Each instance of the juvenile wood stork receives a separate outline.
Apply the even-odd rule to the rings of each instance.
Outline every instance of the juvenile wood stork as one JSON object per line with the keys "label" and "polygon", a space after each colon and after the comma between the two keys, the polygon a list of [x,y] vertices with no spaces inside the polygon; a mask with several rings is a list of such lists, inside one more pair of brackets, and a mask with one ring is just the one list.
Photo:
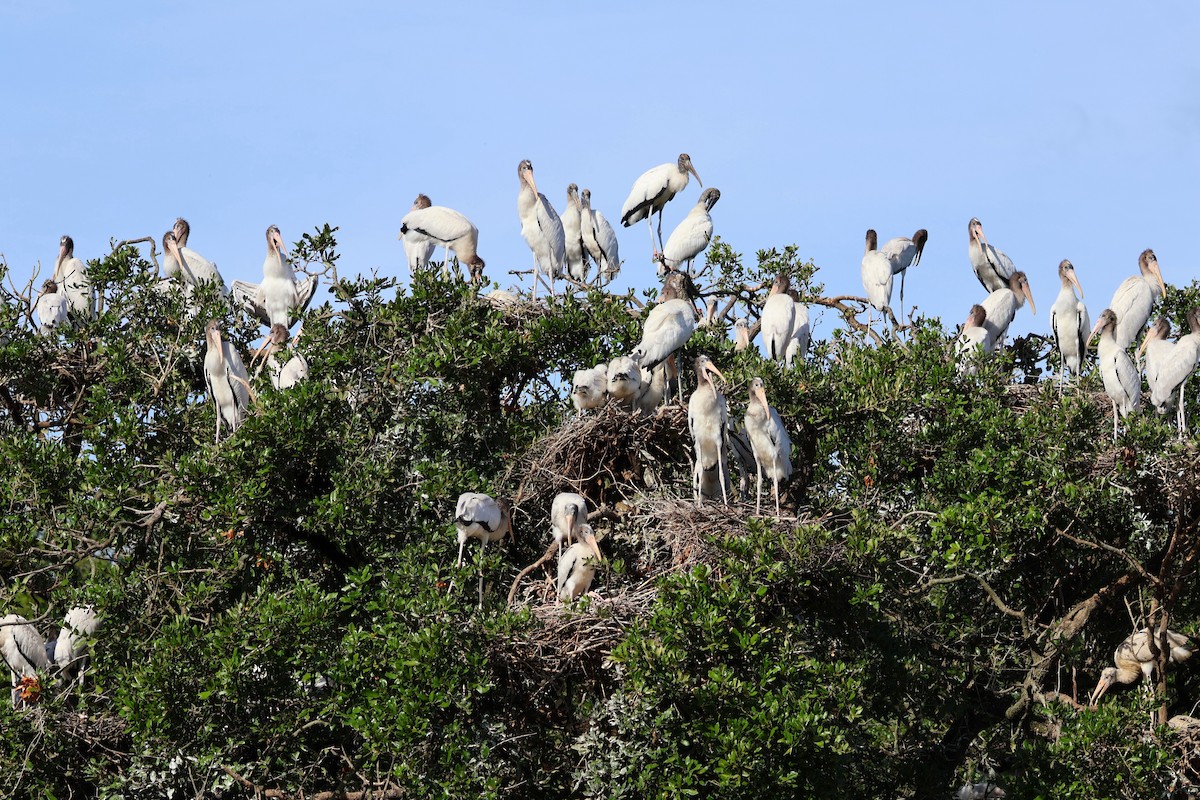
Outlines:
{"label": "juvenile wood stork", "polygon": [[[893,275],[891,264],[887,257],[877,249],[877,232],[868,228],[865,239],[865,249],[861,264],[861,272],[864,289],[871,307],[880,312],[884,320],[890,307],[890,296],[892,291]],[[872,324],[868,315],[868,327]]]}
{"label": "juvenile wood stork", "polygon": [[668,280],[659,295],[659,301],[649,312],[643,325],[642,339],[632,353],[641,367],[651,370],[686,343],[696,330],[696,310],[685,298],[677,281]]}
{"label": "juvenile wood stork", "polygon": [[[688,154],[680,153],[677,162],[663,164],[646,171],[636,179],[621,211],[621,223],[625,227],[646,218],[655,256],[662,247],[662,211],[666,203],[687,186],[690,174],[696,177],[698,184],[703,187],[700,177],[694,168]],[[655,242],[654,229],[649,221],[654,212],[658,212],[657,241],[658,247],[654,248]]]}
{"label": "juvenile wood stork", "polygon": [[483,598],[483,568],[484,552],[487,544],[492,541],[500,541],[507,535],[512,537],[511,515],[506,503],[498,501],[483,493],[468,492],[460,495],[456,504],[455,519],[459,548],[456,568],[461,568],[463,561],[463,549],[468,538],[480,539],[478,598],[481,608]]}
{"label": "juvenile wood stork", "polygon": [[233,432],[242,424],[249,401],[248,373],[240,355],[230,342],[223,340],[219,322],[215,319],[208,322],[205,329],[207,348],[204,360],[204,374],[210,398],[213,400],[216,412],[216,429],[215,442],[219,442],[222,419]]}
{"label": "juvenile wood stork", "polygon": [[1015,271],[1015,266],[1010,258],[987,242],[982,225],[978,218],[972,218],[969,223],[969,256],[972,267],[980,282],[987,291],[992,292],[1009,286],[1010,280]]}
{"label": "juvenile wood stork", "polygon": [[1139,349],[1139,354],[1145,352],[1145,368],[1151,403],[1159,414],[1166,414],[1174,398],[1177,412],[1175,416],[1180,437],[1186,435],[1187,427],[1185,414],[1184,389],[1187,380],[1195,369],[1200,358],[1200,309],[1192,309],[1187,316],[1190,332],[1173,343],[1169,341],[1170,325],[1166,318],[1160,318],[1151,328]]}
{"label": "juvenile wood stork", "polygon": [[91,606],[71,608],[66,615],[53,649],[53,658],[62,678],[70,682],[77,682],[83,687],[85,671],[90,659],[90,640],[94,637],[100,626],[100,618]]}
{"label": "juvenile wood stork", "polygon": [[[1091,321],[1083,299],[1083,291],[1071,261],[1064,259],[1058,267],[1061,288],[1051,312],[1051,325],[1056,344],[1062,360],[1059,377],[1060,388],[1068,371],[1078,377],[1087,347],[1087,336],[1091,329]],[[1079,290],[1079,298],[1075,294],[1075,289]]]}
{"label": "juvenile wood stork", "polygon": [[769,359],[778,362],[784,362],[795,325],[796,305],[790,293],[790,281],[787,275],[781,273],[774,279],[767,298],[763,306],[760,319],[760,329],[763,339],[763,346]]}
{"label": "juvenile wood stork", "polygon": [[211,282],[217,284],[223,297],[228,296],[228,290],[216,264],[207,259],[187,246],[190,235],[190,224],[183,217],[177,217],[172,229],[180,252],[176,256],[186,268],[183,272],[186,280],[195,285],[206,282]]}
{"label": "juvenile wood stork", "polygon": [[1098,355],[1098,365],[1101,371],[1104,387],[1113,405],[1113,439],[1117,439],[1119,418],[1140,410],[1141,386],[1140,376],[1125,348],[1118,344],[1115,337],[1118,322],[1118,318],[1112,309],[1104,309],[1088,338],[1089,342],[1099,332],[1101,337],[1097,345]]}
{"label": "juvenile wood stork", "polygon": [[792,333],[788,345],[785,359],[787,368],[792,368],[797,358],[803,362],[810,344],[810,320],[808,306],[800,300],[799,293],[793,288],[789,293],[795,305],[795,317],[793,322]]}
{"label": "juvenile wood stork", "polygon": [[713,233],[713,224],[710,211],[720,198],[720,193],[718,189],[711,187],[703,190],[696,204],[684,219],[672,232],[664,245],[658,270],[660,276],[669,270],[678,269],[681,263],[687,262],[687,272],[691,274],[694,259],[709,246]]}
{"label": "juvenile wood stork", "polygon": [[879,249],[889,260],[893,275],[898,273],[901,277],[900,294],[900,299],[902,310],[904,309],[904,288],[906,271],[911,266],[918,266],[928,237],[927,229],[918,229],[911,238],[899,237],[890,239]]}
{"label": "juvenile wood stork", "polygon": [[776,517],[780,516],[779,484],[790,479],[792,471],[790,438],[777,411],[768,404],[763,380],[756,376],[750,385],[749,398],[744,423],[753,451],[756,467],[756,514],[761,514],[761,491],[764,474],[771,479],[775,502]]}
{"label": "juvenile wood stork", "polygon": [[66,298],[70,311],[86,317],[94,316],[96,309],[92,290],[85,262],[74,256],[74,245],[72,237],[63,234],[60,239],[60,247],[52,278]]}
{"label": "juvenile wood stork", "polygon": [[1113,296],[1110,307],[1118,318],[1118,327],[1113,334],[1118,347],[1126,348],[1133,342],[1150,317],[1153,306],[1157,300],[1165,291],[1165,286],[1155,254],[1150,248],[1142,252],[1139,257],[1139,275],[1129,277],[1120,284]]}
{"label": "juvenile wood stork", "polygon": [[[271,381],[275,389],[282,390],[289,388],[306,379],[309,374],[309,365],[306,358],[298,351],[286,362],[281,364],[276,355],[288,340],[288,330],[281,323],[272,326],[263,344],[251,359],[250,369],[261,358],[270,371]],[[294,349],[300,338],[303,328],[301,327],[290,343]],[[262,366],[255,373],[256,378]]]}
{"label": "juvenile wood stork", "polygon": [[958,373],[966,375],[976,374],[979,356],[992,352],[994,345],[991,333],[985,325],[986,311],[982,305],[975,304],[971,308],[961,331],[955,343],[955,353]]}
{"label": "juvenile wood stork", "polygon": [[23,616],[10,614],[0,619],[0,652],[9,668],[11,680],[11,701],[13,709],[36,701],[40,690],[39,671],[45,672],[49,665],[45,639]]}
{"label": "juvenile wood stork", "polygon": [[588,509],[587,501],[583,496],[577,493],[562,492],[556,495],[552,502],[551,517],[552,534],[561,556],[564,540],[569,547],[577,539],[580,528],[587,520]]}
{"label": "juvenile wood stork", "polygon": [[566,270],[570,277],[582,283],[586,282],[589,254],[584,244],[581,213],[582,207],[577,184],[571,183],[567,188],[567,203],[561,216],[564,233]]}
{"label": "juvenile wood stork", "polygon": [[572,382],[572,401],[577,411],[581,412],[602,407],[607,398],[608,364],[601,363],[590,369],[577,370],[574,374]]}
{"label": "juvenile wood stork", "polygon": [[1025,273],[1016,270],[1008,279],[1008,286],[991,292],[982,304],[986,314],[984,324],[990,335],[993,348],[1002,345],[1008,328],[1015,317],[1015,313],[1027,300],[1030,305],[1032,313],[1036,314],[1036,308]]}
{"label": "juvenile wood stork", "polygon": [[701,355],[696,358],[694,364],[697,377],[697,388],[688,402],[688,424],[694,442],[695,458],[693,473],[694,498],[697,505],[702,505],[702,497],[715,498],[719,493],[724,503],[728,505],[728,452],[725,432],[729,417],[725,398],[712,381],[712,376],[724,377],[706,356]]}
{"label": "juvenile wood stork", "polygon": [[673,355],[652,370],[641,369],[641,390],[634,403],[634,408],[645,414],[653,414],[669,395],[671,388],[671,373],[675,363],[675,359]]}
{"label": "juvenile wood stork", "polygon": [[579,540],[560,555],[558,563],[556,587],[558,597],[561,602],[570,602],[589,591],[597,566],[604,560],[590,524],[584,523],[579,526]]}
{"label": "juvenile wood stork", "polygon": [[293,317],[302,315],[313,298],[318,282],[317,276],[307,276],[302,280],[297,280],[289,259],[279,228],[273,224],[266,229],[267,253],[263,263],[263,281],[259,284],[235,280],[232,285],[235,300],[268,327],[281,323],[286,329],[291,327]]}
{"label": "juvenile wood stork", "polygon": [[609,396],[624,409],[632,411],[636,400],[642,391],[642,368],[636,352],[631,356],[618,356],[609,363],[607,373],[607,391]]}
{"label": "juvenile wood stork", "polygon": [[49,279],[44,282],[42,290],[35,302],[34,309],[38,322],[38,333],[43,336],[50,336],[61,326],[66,325],[68,321],[69,302],[65,293],[60,291],[57,283],[53,279]]}
{"label": "juvenile wood stork", "polygon": [[1189,659],[1195,651],[1195,646],[1187,636],[1171,630],[1160,633],[1144,629],[1129,636],[1118,645],[1113,654],[1115,666],[1104,669],[1095,689],[1090,697],[1089,704],[1094,707],[1105,693],[1114,683],[1133,684],[1143,677],[1149,679],[1155,668],[1159,653],[1167,651],[1167,666],[1175,666]]}
{"label": "juvenile wood stork", "polygon": [[749,326],[744,318],[739,318],[735,320],[733,327],[735,347],[734,345],[735,352],[739,353],[749,349],[751,342]]}
{"label": "juvenile wood stork", "polygon": [[583,189],[581,197],[581,232],[586,251],[597,264],[599,277],[603,285],[608,285],[614,279],[621,269],[621,261],[619,255],[619,247],[615,230],[601,212],[591,207],[591,193],[589,189]]}
{"label": "juvenile wood stork", "polygon": [[454,252],[459,262],[467,266],[472,282],[476,285],[482,285],[485,262],[478,256],[477,249],[479,232],[475,225],[461,213],[448,207],[432,205],[428,197],[419,195],[412,209],[401,220],[400,236],[409,260],[410,270],[416,270],[426,268],[436,246],[445,248],[445,264],[443,274],[448,274],[450,262],[450,251]]}
{"label": "juvenile wood stork", "polygon": [[520,186],[517,203],[522,235],[533,253],[535,261],[533,296],[536,298],[539,275],[545,275],[548,280],[551,294],[554,295],[554,280],[562,275],[565,259],[565,235],[561,219],[546,197],[537,191],[532,164],[526,159],[519,162],[518,171]]}

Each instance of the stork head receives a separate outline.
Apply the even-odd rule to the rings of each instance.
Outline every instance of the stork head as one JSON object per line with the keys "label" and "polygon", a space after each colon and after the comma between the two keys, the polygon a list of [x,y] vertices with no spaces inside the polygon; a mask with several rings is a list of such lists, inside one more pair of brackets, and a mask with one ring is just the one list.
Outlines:
{"label": "stork head", "polygon": [[209,348],[217,351],[221,351],[223,343],[219,320],[213,319],[206,324],[205,333],[206,341]]}
{"label": "stork head", "polygon": [[1187,320],[1189,327],[1191,333],[1200,335],[1200,307],[1197,307],[1190,310],[1187,315]]}
{"label": "stork head", "polygon": [[276,225],[270,225],[266,231],[266,237],[269,251],[277,254],[281,260],[287,259],[287,254],[280,230]]}
{"label": "stork head", "polygon": [[591,206],[591,194],[590,189],[584,188],[581,193],[581,206],[590,210]]}
{"label": "stork head", "polygon": [[1106,308],[1100,315],[1088,337],[1089,342],[1099,334],[1106,330],[1115,330],[1117,319],[1115,312],[1111,308]]}
{"label": "stork head", "polygon": [[49,279],[44,282],[42,290],[42,294],[52,294],[57,292],[58,286],[55,280]]}
{"label": "stork head", "polygon": [[578,206],[580,203],[577,184],[572,183],[567,186],[567,193],[568,205]]}
{"label": "stork head", "polygon": [[750,388],[750,401],[759,403],[762,407],[765,413],[769,416],[770,412],[770,407],[765,394],[765,385],[763,381],[760,377],[755,377],[751,383]]}
{"label": "stork head", "polygon": [[1151,342],[1157,340],[1166,340],[1171,336],[1170,323],[1165,317],[1160,317],[1154,323],[1147,332],[1137,350],[1138,357],[1142,356],[1148,348]]}
{"label": "stork head", "polygon": [[750,342],[749,331],[747,321],[743,318],[737,318],[734,323],[734,338],[737,345],[744,348],[749,347]]}
{"label": "stork head", "polygon": [[1116,667],[1108,667],[1102,671],[1101,676],[1089,700],[1089,705],[1094,708],[1099,700],[1111,686],[1119,671]]}
{"label": "stork head", "polygon": [[785,273],[781,273],[774,278],[769,294],[772,296],[779,294],[787,294],[790,290],[790,279]]}
{"label": "stork head", "polygon": [[518,170],[519,180],[528,185],[536,196],[538,192],[534,178],[533,168],[530,160],[524,159],[519,163]]}
{"label": "stork head", "polygon": [[428,196],[422,193],[419,193],[412,206],[411,210],[418,210],[428,208],[432,205],[431,200]]}
{"label": "stork head", "polygon": [[178,216],[172,228],[181,247],[185,247],[190,235],[190,226],[186,219]]}
{"label": "stork head", "polygon": [[694,367],[697,377],[698,384],[703,385],[706,381],[712,386],[715,395],[716,388],[710,377],[714,375],[723,379],[723,375],[715,366],[707,356],[701,355],[694,360]]}
{"label": "stork head", "polygon": [[579,539],[587,548],[595,558],[597,562],[603,562],[603,556],[598,544],[593,528],[587,523],[582,523],[578,529],[578,535]]}
{"label": "stork head", "polygon": [[981,327],[984,323],[986,319],[986,311],[983,306],[979,304],[974,304],[969,311],[967,319],[964,325],[964,329],[974,327]]}
{"label": "stork head", "polygon": [[165,253],[171,255],[181,265],[185,264],[179,249],[179,244],[176,232],[172,229],[164,233],[162,242],[163,248]]}
{"label": "stork head", "polygon": [[969,237],[972,242],[977,241],[981,244],[988,244],[984,234],[982,224],[979,219],[973,217],[969,223]]}
{"label": "stork head", "polygon": [[249,366],[253,368],[256,362],[261,358],[266,358],[281,348],[288,338],[288,329],[281,323],[275,323],[271,328],[264,340],[263,344],[253,355]]}
{"label": "stork head", "polygon": [[1060,262],[1058,272],[1061,283],[1064,288],[1072,284],[1078,292],[1081,299],[1085,296],[1078,280],[1073,264],[1069,260],[1065,259]]}
{"label": "stork head", "polygon": [[686,153],[680,153],[677,164],[680,173],[686,174],[689,173],[695,177],[699,185],[703,188],[703,184],[698,174],[692,164],[690,156]]}
{"label": "stork head", "polygon": [[876,231],[873,229],[868,229],[865,238],[865,252],[869,253],[878,249],[878,237]]}
{"label": "stork head", "polygon": [[916,249],[916,252],[910,266],[917,266],[919,263],[928,238],[928,233],[926,229],[919,229],[913,234],[912,241]]}
{"label": "stork head", "polygon": [[64,260],[72,257],[74,246],[73,239],[68,235],[62,235],[60,238],[60,260]]}
{"label": "stork head", "polygon": [[1029,285],[1027,277],[1025,273],[1021,271],[1016,271],[1010,278],[1010,288],[1017,297],[1019,306],[1022,298],[1030,303],[1032,313],[1036,314],[1036,308]]}
{"label": "stork head", "polygon": [[1148,279],[1153,278],[1157,283],[1161,292],[1165,292],[1165,285],[1155,253],[1152,249],[1146,249],[1139,255],[1139,267],[1142,274]]}
{"label": "stork head", "polygon": [[703,205],[707,211],[711,211],[720,198],[720,192],[716,187],[711,187],[704,190],[699,197],[698,204]]}

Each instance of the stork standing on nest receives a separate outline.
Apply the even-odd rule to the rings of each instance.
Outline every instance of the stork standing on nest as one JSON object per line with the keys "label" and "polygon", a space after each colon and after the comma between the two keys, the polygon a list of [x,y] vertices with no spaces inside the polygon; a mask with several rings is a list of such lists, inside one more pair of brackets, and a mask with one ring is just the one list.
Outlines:
{"label": "stork standing on nest", "polygon": [[591,191],[585,188],[581,195],[581,218],[580,223],[582,240],[586,251],[596,263],[598,268],[597,285],[606,286],[616,277],[621,268],[618,243],[615,230],[600,210],[591,208]]}
{"label": "stork standing on nest", "polygon": [[579,526],[578,532],[579,540],[559,556],[557,574],[556,589],[559,600],[564,602],[572,601],[589,591],[597,566],[604,560],[590,524],[584,523]]}
{"label": "stork standing on nest", "polygon": [[487,544],[492,541],[500,541],[507,535],[512,536],[511,516],[507,504],[482,493],[468,492],[460,495],[456,504],[455,519],[459,548],[456,568],[461,568],[463,561],[463,549],[468,538],[480,539],[478,598],[482,609],[483,591],[483,568],[484,552]]}
{"label": "stork standing on nest", "polygon": [[570,546],[578,536],[580,526],[587,521],[587,501],[581,494],[564,492],[557,494],[552,503],[551,522],[553,537],[558,545],[559,554],[561,555],[564,541]]}
{"label": "stork standing on nest", "polygon": [[693,473],[694,502],[701,506],[703,496],[714,498],[719,494],[724,503],[728,505],[728,462],[725,432],[729,420],[726,399],[712,380],[712,376],[723,377],[721,373],[706,356],[701,355],[694,360],[697,379],[697,388],[690,398],[688,406],[688,424],[694,442],[695,458]]}
{"label": "stork standing on nest", "polygon": [[652,370],[680,348],[690,339],[696,328],[696,310],[684,297],[684,291],[680,286],[680,276],[674,274],[665,284],[659,296],[659,303],[650,310],[643,325],[642,339],[632,354],[642,368]]}
{"label": "stork standing on nest", "polygon": [[583,369],[575,371],[572,381],[572,401],[577,411],[581,412],[602,407],[607,397],[608,365],[601,363],[590,369]]}
{"label": "stork standing on nest", "polygon": [[548,280],[548,286],[553,297],[555,279],[562,275],[565,262],[565,234],[561,219],[546,197],[537,190],[532,163],[526,158],[519,163],[518,170],[520,185],[517,204],[522,234],[533,254],[535,262],[533,278],[533,296],[536,300],[539,277],[544,274]]}

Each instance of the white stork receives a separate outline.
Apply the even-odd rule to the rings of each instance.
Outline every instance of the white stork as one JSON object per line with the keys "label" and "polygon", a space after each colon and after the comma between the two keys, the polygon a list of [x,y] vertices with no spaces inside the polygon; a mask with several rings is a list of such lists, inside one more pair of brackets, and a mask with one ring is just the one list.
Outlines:
{"label": "white stork", "polygon": [[607,373],[607,391],[614,401],[624,409],[632,411],[636,400],[642,392],[642,370],[636,350],[633,356],[619,356],[613,359],[608,366]]}
{"label": "white stork", "polygon": [[790,438],[777,411],[768,404],[762,379],[757,377],[752,380],[749,392],[749,400],[745,416],[745,429],[749,437],[755,459],[757,480],[756,489],[756,514],[761,514],[761,488],[764,474],[772,480],[777,518],[780,514],[779,484],[791,478],[792,471]]}
{"label": "white stork", "polygon": [[977,370],[976,363],[980,355],[992,352],[994,345],[991,333],[985,325],[986,311],[982,305],[975,304],[971,308],[961,331],[955,343],[955,351],[958,373],[973,376]]}
{"label": "white stork", "polygon": [[[1083,291],[1071,261],[1064,259],[1058,267],[1061,288],[1051,312],[1051,327],[1062,362],[1060,369],[1060,388],[1068,371],[1078,377],[1087,347],[1087,336],[1091,329],[1091,321],[1086,307],[1083,302]],[[1075,294],[1075,289],[1079,290],[1079,298]]]}
{"label": "white stork", "polygon": [[1148,681],[1155,668],[1159,653],[1167,651],[1167,666],[1175,666],[1189,659],[1197,649],[1189,638],[1173,630],[1152,633],[1149,629],[1144,629],[1131,635],[1121,642],[1114,651],[1113,658],[1115,666],[1104,669],[1089,702],[1093,708],[1113,683],[1132,684],[1144,676]]}
{"label": "white stork", "polygon": [[904,309],[904,288],[906,271],[911,266],[918,266],[928,237],[927,229],[919,229],[910,237],[896,237],[889,240],[879,249],[888,258],[893,275],[898,273],[901,277],[900,298],[902,310]]}
{"label": "white stork", "polygon": [[23,616],[10,614],[0,619],[0,652],[9,668],[11,680],[11,701],[13,708],[36,702],[41,688],[37,672],[47,670],[49,663],[45,639]]}
{"label": "white stork", "polygon": [[599,277],[605,286],[614,279],[621,269],[621,261],[619,255],[619,247],[615,231],[612,226],[600,211],[591,207],[591,193],[589,189],[583,189],[581,197],[581,231],[585,248],[598,267]]}
{"label": "white stork", "polygon": [[567,203],[561,216],[561,220],[564,232],[565,251],[565,261],[567,273],[571,278],[581,283],[585,282],[589,265],[589,254],[585,246],[582,230],[582,207],[577,185],[571,182],[567,189]]}
{"label": "white stork", "polygon": [[725,433],[729,417],[725,397],[717,388],[711,376],[724,377],[706,356],[701,355],[694,360],[698,386],[688,402],[688,417],[689,429],[693,439],[696,458],[693,471],[694,499],[699,506],[704,496],[715,498],[719,492],[724,503],[728,505],[728,451]]}
{"label": "white stork", "polygon": [[1141,380],[1137,370],[1124,347],[1118,344],[1115,337],[1118,322],[1118,318],[1112,309],[1104,309],[1088,338],[1089,342],[1098,332],[1102,335],[1097,345],[1099,366],[1106,391],[1113,405],[1113,439],[1117,438],[1119,419],[1139,410],[1141,397]]}
{"label": "white stork", "polygon": [[603,557],[596,540],[594,532],[590,525],[583,523],[578,530],[579,540],[560,555],[558,564],[556,586],[558,598],[562,602],[572,601],[589,591],[598,564],[602,563]]}
{"label": "white stork", "polygon": [[1165,286],[1155,254],[1150,248],[1142,252],[1139,257],[1139,275],[1129,277],[1121,283],[1113,296],[1110,307],[1118,318],[1118,326],[1114,333],[1115,342],[1122,348],[1128,347],[1136,338],[1149,319],[1155,302],[1165,291]]}
{"label": "white stork", "polygon": [[286,328],[290,328],[293,316],[302,315],[312,299],[318,284],[317,276],[308,276],[302,280],[297,280],[286,251],[279,228],[273,224],[266,229],[267,253],[263,263],[263,281],[259,284],[235,280],[232,286],[235,300],[268,327],[281,324]]}
{"label": "white stork", "polygon": [[643,325],[642,339],[633,352],[640,366],[647,369],[652,369],[681,347],[690,339],[696,328],[696,309],[683,296],[683,291],[676,280],[668,280],[659,295],[659,301],[649,312]]}
{"label": "white stork", "polygon": [[478,594],[480,608],[483,600],[483,568],[484,552],[487,544],[492,541],[500,541],[507,535],[512,536],[511,516],[507,504],[482,493],[468,492],[460,495],[456,504],[455,519],[459,548],[456,568],[461,568],[463,561],[463,549],[468,538],[475,538],[481,541],[479,560],[479,575]]}
{"label": "white stork", "polygon": [[58,284],[51,278],[44,282],[42,290],[34,304],[34,311],[38,321],[38,333],[43,336],[51,336],[61,326],[67,324],[68,320],[69,301],[65,293],[59,290]]}
{"label": "white stork", "polygon": [[992,292],[1008,287],[1011,277],[1015,271],[1015,265],[1009,257],[987,242],[982,225],[978,218],[972,218],[969,223],[969,256],[972,267],[980,282],[987,291]]}
{"label": "white stork", "polygon": [[86,668],[89,661],[90,649],[89,641],[96,633],[100,626],[100,619],[92,607],[76,607],[68,610],[53,649],[53,658],[61,676],[68,681],[78,681],[82,688]]}
{"label": "white stork", "polygon": [[60,239],[60,248],[52,278],[66,298],[69,310],[77,314],[89,317],[95,314],[95,303],[91,286],[85,263],[73,254],[74,247],[73,238],[64,234]]}
{"label": "white stork", "polygon": [[[864,255],[861,261],[861,271],[863,284],[870,306],[881,313],[883,319],[886,320],[886,311],[890,309],[890,296],[892,291],[893,275],[890,259],[877,249],[878,240],[876,231],[869,228],[866,234]],[[868,328],[872,322],[868,314]]]}
{"label": "white stork", "polygon": [[187,246],[190,235],[190,226],[186,219],[178,217],[175,222],[172,230],[175,236],[179,252],[176,256],[185,267],[182,271],[186,280],[194,285],[206,282],[212,282],[217,284],[223,297],[228,296],[228,290],[222,277],[215,264]]}
{"label": "white stork", "polygon": [[231,431],[236,431],[242,422],[249,402],[249,389],[248,374],[240,355],[230,342],[223,340],[219,323],[216,319],[208,321],[205,329],[207,348],[204,360],[204,374],[209,393],[216,410],[216,434],[215,441],[219,442],[221,423],[223,418]]}
{"label": "white stork", "polygon": [[797,358],[803,361],[809,347],[811,334],[810,329],[810,320],[808,306],[800,300],[799,293],[793,288],[789,293],[795,305],[795,315],[791,337],[788,344],[785,359],[787,368],[792,368]]}
{"label": "white stork", "polygon": [[[652,249],[656,256],[662,245],[662,211],[666,203],[687,186],[690,174],[695,176],[698,183],[703,188],[702,181],[693,166],[689,155],[681,152],[676,163],[662,164],[644,172],[634,183],[621,211],[621,223],[625,227],[646,218],[652,241]],[[658,215],[658,248],[654,247],[654,231],[649,219],[656,211]]]}
{"label": "white stork", "polygon": [[691,275],[693,260],[708,247],[713,235],[713,224],[710,211],[720,198],[720,190],[711,187],[703,190],[696,204],[684,219],[672,232],[664,245],[658,270],[660,276],[669,270],[677,270],[682,263],[687,262],[687,272]]}
{"label": "white stork", "polygon": [[583,369],[575,371],[572,381],[572,401],[577,411],[581,412],[602,407],[607,398],[608,364],[601,363],[590,369]]}
{"label": "white stork", "polygon": [[767,298],[763,306],[760,319],[760,331],[762,335],[764,348],[769,359],[778,362],[784,362],[795,324],[796,305],[790,293],[790,281],[787,275],[780,273],[773,281]]}
{"label": "white stork", "polygon": [[1192,309],[1187,316],[1190,332],[1173,343],[1166,338],[1170,336],[1170,323],[1164,318],[1160,318],[1147,334],[1138,352],[1145,352],[1145,368],[1151,403],[1159,414],[1165,414],[1175,397],[1177,428],[1181,437],[1186,434],[1187,428],[1185,415],[1184,388],[1187,380],[1195,369],[1200,358],[1200,309]]}
{"label": "white stork", "polygon": [[526,159],[519,162],[518,173],[520,184],[517,204],[519,217],[522,223],[521,232],[533,254],[535,262],[533,295],[536,299],[539,276],[543,274],[547,277],[551,294],[554,295],[554,280],[562,275],[565,259],[565,236],[562,223],[556,211],[545,196],[537,191],[532,164]]}
{"label": "white stork", "polygon": [[578,537],[579,529],[587,520],[587,501],[583,496],[577,493],[562,492],[556,495],[552,502],[551,517],[551,524],[554,541],[558,544],[559,553],[561,556],[564,540],[570,547]]}
{"label": "white stork", "polygon": [[473,284],[482,285],[485,262],[477,255],[478,230],[474,224],[460,212],[447,207],[431,205],[429,198],[424,195],[419,195],[413,207],[401,220],[400,236],[409,260],[409,269],[416,270],[426,267],[436,245],[445,248],[444,275],[449,270],[450,254],[453,250],[460,263],[467,265]]}
{"label": "white stork", "polygon": [[982,304],[987,316],[983,323],[989,332],[993,348],[1002,345],[1008,328],[1015,317],[1016,312],[1028,300],[1032,313],[1036,314],[1036,308],[1025,273],[1017,270],[1008,278],[1008,287],[992,291]]}

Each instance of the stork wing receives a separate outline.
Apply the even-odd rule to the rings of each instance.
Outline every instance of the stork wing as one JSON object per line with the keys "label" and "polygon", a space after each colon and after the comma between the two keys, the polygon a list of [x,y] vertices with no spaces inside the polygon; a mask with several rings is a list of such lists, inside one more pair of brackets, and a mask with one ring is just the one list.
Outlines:
{"label": "stork wing", "polygon": [[247,311],[265,325],[270,326],[271,322],[265,306],[265,301],[262,295],[261,285],[238,280],[233,280],[232,285],[232,292],[235,306],[239,306]]}
{"label": "stork wing", "polygon": [[315,275],[310,275],[303,279],[296,281],[296,294],[297,304],[294,312],[296,316],[301,316],[306,311],[314,296],[319,283],[319,276]]}

